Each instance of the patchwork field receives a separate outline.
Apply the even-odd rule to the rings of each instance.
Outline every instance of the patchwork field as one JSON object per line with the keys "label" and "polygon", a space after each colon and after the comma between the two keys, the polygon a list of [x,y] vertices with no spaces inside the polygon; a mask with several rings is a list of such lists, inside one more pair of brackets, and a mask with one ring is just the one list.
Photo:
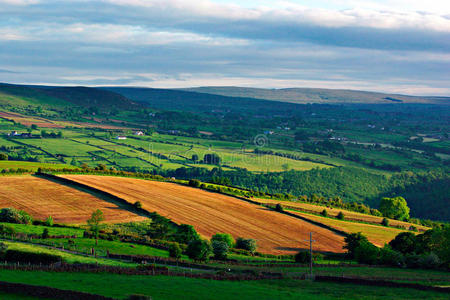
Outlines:
{"label": "patchwork field", "polygon": [[326,229],[314,225],[308,222],[275,212],[259,206],[231,197],[171,183],[149,181],[137,179],[87,175],[63,175],[62,177],[76,181],[110,193],[133,203],[139,200],[147,211],[154,211],[178,223],[192,224],[200,234],[209,238],[216,233],[223,232],[232,234],[235,238],[240,237],[253,238],[257,240],[259,251],[266,253],[281,254],[290,253],[310,247],[306,240],[309,236],[309,232],[314,232],[315,240],[314,249],[320,251],[343,252],[344,237]]}
{"label": "patchwork field", "polygon": [[43,220],[49,216],[52,216],[55,222],[60,223],[80,224],[86,222],[94,210],[99,209],[103,211],[105,217],[105,221],[109,223],[135,221],[145,220],[145,218],[132,213],[119,207],[119,206],[96,197],[90,194],[44,179],[32,176],[6,176],[0,178],[0,207],[12,207],[24,210],[32,215],[34,218]]}

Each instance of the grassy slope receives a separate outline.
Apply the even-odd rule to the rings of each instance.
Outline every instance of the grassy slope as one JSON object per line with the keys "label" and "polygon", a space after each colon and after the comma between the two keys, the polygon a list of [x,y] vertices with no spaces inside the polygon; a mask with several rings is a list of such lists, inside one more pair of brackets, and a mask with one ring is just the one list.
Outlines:
{"label": "grassy slope", "polygon": [[64,164],[42,163],[35,162],[13,161],[0,161],[0,169],[14,168],[15,169],[20,168],[29,170],[36,171],[40,168],[62,169],[66,168],[69,169],[75,169],[76,167],[70,165]]}
{"label": "grassy slope", "polygon": [[446,299],[446,294],[396,288],[378,288],[345,284],[321,283],[305,281],[290,280],[240,282],[218,281],[177,277],[155,276],[123,276],[111,274],[66,273],[62,276],[54,273],[13,271],[0,270],[0,279],[12,282],[25,282],[29,284],[41,285],[100,294],[121,299],[125,299],[129,294],[143,294],[148,295],[155,299],[246,299],[384,299]]}

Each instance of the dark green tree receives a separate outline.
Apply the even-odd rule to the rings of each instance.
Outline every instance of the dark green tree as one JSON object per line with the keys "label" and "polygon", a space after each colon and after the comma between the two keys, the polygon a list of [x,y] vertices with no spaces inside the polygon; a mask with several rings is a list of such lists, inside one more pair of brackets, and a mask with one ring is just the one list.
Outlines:
{"label": "dark green tree", "polygon": [[410,216],[409,215],[410,210],[405,199],[402,197],[397,197],[391,198],[386,197],[382,198],[379,206],[379,210],[383,215],[384,217],[389,218],[400,220],[408,220]]}

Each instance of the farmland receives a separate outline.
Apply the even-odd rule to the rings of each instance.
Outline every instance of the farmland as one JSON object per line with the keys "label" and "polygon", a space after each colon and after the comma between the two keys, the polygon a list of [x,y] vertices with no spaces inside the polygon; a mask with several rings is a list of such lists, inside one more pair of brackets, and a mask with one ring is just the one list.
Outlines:
{"label": "farmland", "polygon": [[274,212],[264,208],[231,197],[170,183],[158,182],[127,178],[81,175],[64,175],[63,177],[100,189],[133,203],[139,200],[147,211],[155,211],[179,224],[192,224],[200,234],[208,238],[219,232],[231,233],[235,238],[240,236],[257,239],[259,251],[276,254],[296,251],[300,248],[307,248],[305,240],[311,230],[316,232],[318,240],[316,246],[319,251],[327,251],[342,252],[343,236],[301,220]]}
{"label": "farmland", "polygon": [[121,208],[116,204],[101,199],[95,196],[79,190],[58,184],[48,180],[32,176],[11,176],[7,177],[0,177],[0,207],[12,207],[24,210],[30,213],[33,217],[43,220],[50,216],[58,223],[68,223],[75,224],[84,223],[90,216],[93,210],[97,209],[101,209],[104,213],[106,221],[111,223],[143,220],[144,218]]}

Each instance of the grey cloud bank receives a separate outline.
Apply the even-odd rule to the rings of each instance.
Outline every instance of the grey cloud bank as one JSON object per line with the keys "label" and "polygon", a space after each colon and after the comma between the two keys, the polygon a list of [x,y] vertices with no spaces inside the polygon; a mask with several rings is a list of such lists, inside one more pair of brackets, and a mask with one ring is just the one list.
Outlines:
{"label": "grey cloud bank", "polygon": [[122,0],[96,1],[9,1],[0,1],[0,81],[22,83],[105,85],[135,85],[157,87],[183,87],[205,85],[237,85],[261,87],[294,87],[305,86],[329,88],[347,88],[419,94],[450,95],[450,15],[420,12],[393,12],[362,9],[332,10],[309,8],[292,5],[278,8],[270,7],[245,8],[234,4],[222,4],[206,1],[168,0],[164,1]]}

